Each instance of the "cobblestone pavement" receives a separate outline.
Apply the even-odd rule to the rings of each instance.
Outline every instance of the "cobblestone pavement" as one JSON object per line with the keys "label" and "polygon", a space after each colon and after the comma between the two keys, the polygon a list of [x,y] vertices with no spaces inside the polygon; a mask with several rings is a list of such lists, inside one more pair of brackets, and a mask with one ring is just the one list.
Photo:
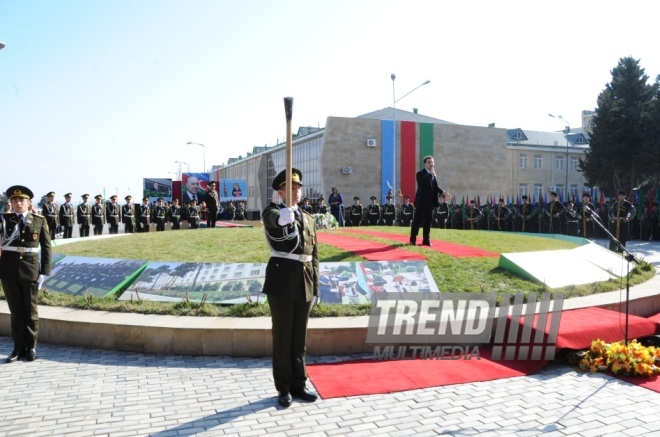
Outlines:
{"label": "cobblestone pavement", "polygon": [[[554,364],[531,376],[378,395],[322,400],[312,403],[295,402],[288,410],[277,407],[268,358],[244,358],[155,355],[87,349],[43,344],[39,347],[40,359],[30,364],[24,361],[0,365],[0,436],[28,435],[32,436],[61,435],[155,436],[200,435],[280,436],[445,435],[573,435],[588,436],[611,435],[660,435],[660,394],[618,380],[604,374],[583,374],[566,365]],[[0,336],[0,350],[11,351],[11,339]],[[336,360],[340,357],[322,357],[310,361]]]}

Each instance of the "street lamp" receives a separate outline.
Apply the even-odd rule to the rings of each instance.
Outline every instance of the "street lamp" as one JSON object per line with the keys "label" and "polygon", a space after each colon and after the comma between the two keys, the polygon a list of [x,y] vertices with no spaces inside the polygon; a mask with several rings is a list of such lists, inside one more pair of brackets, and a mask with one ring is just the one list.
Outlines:
{"label": "street lamp", "polygon": [[430,83],[430,80],[427,80],[410,91],[398,99],[396,99],[395,90],[395,83],[396,75],[393,73],[391,77],[393,88],[393,158],[393,196],[396,200],[396,180],[397,176],[396,161],[397,152],[396,141],[396,103],[404,98],[421,87]]}
{"label": "street lamp", "polygon": [[[556,119],[564,123],[565,123],[565,128],[564,132],[566,140],[566,168],[565,183],[565,187],[566,193],[569,193],[568,187],[568,183],[569,149],[569,144],[568,135],[570,132],[570,126],[568,122],[560,115],[556,116],[552,114],[548,114],[548,116]],[[565,200],[571,200],[570,199]]]}
{"label": "street lamp", "polygon": [[191,143],[190,141],[186,143],[189,145],[198,145],[202,147],[203,149],[203,163],[204,167],[203,172],[206,172],[205,159],[205,148],[204,144],[192,142]]}
{"label": "street lamp", "polygon": [[189,165],[188,163],[180,161],[176,160],[178,161],[174,161],[177,165],[178,163],[178,180],[181,180],[181,166],[182,164]]}

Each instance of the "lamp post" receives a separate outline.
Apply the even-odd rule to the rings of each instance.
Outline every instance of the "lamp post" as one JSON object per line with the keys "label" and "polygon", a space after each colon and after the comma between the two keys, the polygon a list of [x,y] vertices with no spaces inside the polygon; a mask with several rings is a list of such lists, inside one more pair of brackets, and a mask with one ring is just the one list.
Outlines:
{"label": "lamp post", "polygon": [[397,191],[396,186],[397,172],[396,165],[397,150],[396,143],[396,103],[404,98],[421,87],[430,83],[430,80],[427,80],[396,100],[395,87],[395,83],[396,75],[392,72],[391,77],[393,89],[393,155],[392,159],[393,165],[393,196],[395,200]]}
{"label": "lamp post", "polygon": [[178,180],[181,180],[181,165],[183,164],[188,165],[188,163],[180,161],[176,160],[178,161],[174,161],[177,165],[178,163]]}
{"label": "lamp post", "polygon": [[206,172],[205,159],[205,148],[204,144],[192,142],[187,142],[188,145],[198,145],[202,147],[203,149],[203,163],[204,167],[203,172]]}
{"label": "lamp post", "polygon": [[[560,115],[556,116],[552,114],[548,114],[548,116],[557,119],[565,124],[565,128],[564,132],[566,140],[566,168],[565,183],[565,187],[566,193],[569,193],[568,187],[568,183],[569,149],[569,144],[568,135],[570,132],[570,126],[568,122]],[[570,200],[569,198],[565,200]]]}

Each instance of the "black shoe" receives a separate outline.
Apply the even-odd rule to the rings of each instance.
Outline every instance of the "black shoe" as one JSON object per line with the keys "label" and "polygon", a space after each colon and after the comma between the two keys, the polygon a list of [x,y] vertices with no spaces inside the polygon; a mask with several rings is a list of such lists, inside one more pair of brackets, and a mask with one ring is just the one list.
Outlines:
{"label": "black shoe", "polygon": [[16,361],[21,358],[25,357],[27,355],[26,354],[25,350],[18,351],[14,350],[6,359],[6,363],[12,363]]}
{"label": "black shoe", "polygon": [[36,360],[38,357],[35,347],[27,350],[27,361],[30,362]]}
{"label": "black shoe", "polygon": [[415,246],[417,245],[416,242],[411,240],[409,243],[410,246]]}
{"label": "black shoe", "polygon": [[422,244],[424,246],[431,246],[433,245],[429,242],[431,241],[423,241]]}
{"label": "black shoe", "polygon": [[284,408],[288,408],[292,403],[292,397],[290,393],[288,392],[278,392],[278,404]]}
{"label": "black shoe", "polygon": [[291,395],[300,399],[304,401],[310,402],[314,402],[318,399],[318,395],[306,389],[306,387],[302,387],[302,388],[295,389],[291,388]]}

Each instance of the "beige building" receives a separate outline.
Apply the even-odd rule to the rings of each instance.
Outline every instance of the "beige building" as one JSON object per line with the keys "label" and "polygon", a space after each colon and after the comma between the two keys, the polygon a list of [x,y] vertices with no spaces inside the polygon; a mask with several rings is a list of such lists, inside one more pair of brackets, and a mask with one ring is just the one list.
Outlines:
{"label": "beige building", "polygon": [[[354,196],[359,196],[363,205],[368,205],[370,196],[375,195],[381,204],[394,178],[404,194],[415,195],[415,172],[422,167],[421,159],[428,153],[434,157],[440,185],[457,198],[499,196],[548,193],[552,189],[565,194],[567,187],[573,193],[581,193],[584,189],[584,179],[577,169],[577,159],[589,145],[583,134],[570,134],[460,125],[410,112],[386,108],[357,117],[328,117],[325,128],[300,128],[293,141],[293,165],[304,173],[303,197],[308,197],[314,204],[320,196],[326,199],[334,185],[343,196],[345,206],[352,204]],[[232,158],[211,179],[246,179],[248,187],[247,210],[263,210],[276,195],[270,187],[273,179],[285,166],[285,143],[270,147],[256,147],[244,157]],[[396,133],[392,132],[393,116],[396,120]],[[396,148],[392,145],[396,136]]]}

